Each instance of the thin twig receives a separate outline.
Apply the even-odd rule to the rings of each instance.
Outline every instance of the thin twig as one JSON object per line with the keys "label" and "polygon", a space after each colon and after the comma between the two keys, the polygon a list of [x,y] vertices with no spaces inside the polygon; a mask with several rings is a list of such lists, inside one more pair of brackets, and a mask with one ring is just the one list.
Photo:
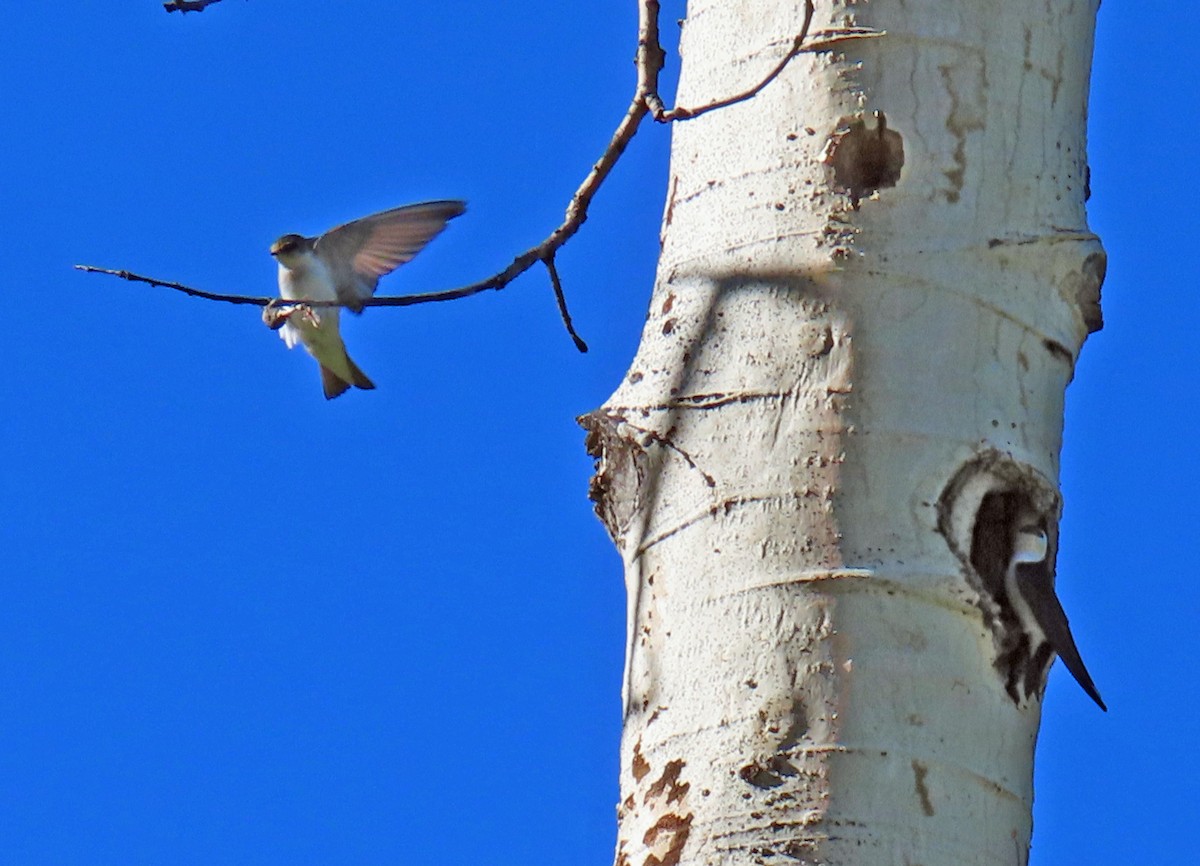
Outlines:
{"label": "thin twig", "polygon": [[[238,305],[265,306],[272,303],[277,307],[303,306],[323,308],[348,305],[336,300],[290,300],[267,296],[254,296],[209,292],[174,282],[141,275],[125,270],[103,268],[89,265],[74,265],[75,269],[86,272],[112,275],[125,280],[144,283],[152,286],[169,288],[191,296]],[[403,296],[378,296],[361,300],[356,306],[400,307],[462,298],[490,289],[501,288],[503,284],[495,283],[502,275],[482,282],[447,290]],[[523,261],[524,255],[516,261]]]}
{"label": "thin twig", "polygon": [[575,331],[571,317],[567,308],[565,298],[553,255],[543,260],[549,274],[560,314],[563,324],[579,352],[588,353],[588,347],[585,341]]}
{"label": "thin twig", "polygon": [[805,9],[804,20],[800,31],[794,39],[790,50],[767,75],[754,86],[737,94],[694,109],[678,106],[670,110],[666,109],[657,93],[657,86],[654,93],[654,105],[651,109],[652,116],[659,122],[691,119],[700,115],[750,99],[772,82],[800,51],[805,40],[815,11],[812,0],[805,0]]}
{"label": "thin twig", "polygon": [[[657,71],[645,98],[651,114],[655,121],[663,123],[693,119],[709,112],[731,106],[754,97],[779,76],[787,66],[798,54],[827,50],[842,42],[885,35],[885,31],[854,27],[822,31],[810,35],[809,31],[815,11],[812,0],[805,0],[805,12],[801,30],[794,38],[789,50],[757,84],[739,93],[696,108],[678,106],[667,110],[657,90]],[[657,5],[658,0],[643,0],[643,3]]]}
{"label": "thin twig", "polygon": [[178,283],[139,275],[126,270],[108,269],[95,266],[78,264],[73,267],[82,272],[108,274],[125,280],[145,283],[154,286],[164,287],[176,290],[192,296],[235,304],[250,304],[264,306],[272,299],[209,292],[191,287]]}
{"label": "thin twig", "polygon": [[221,1],[219,0],[167,0],[163,4],[165,10],[169,13],[178,11],[184,14],[192,11],[201,12],[208,6]]}

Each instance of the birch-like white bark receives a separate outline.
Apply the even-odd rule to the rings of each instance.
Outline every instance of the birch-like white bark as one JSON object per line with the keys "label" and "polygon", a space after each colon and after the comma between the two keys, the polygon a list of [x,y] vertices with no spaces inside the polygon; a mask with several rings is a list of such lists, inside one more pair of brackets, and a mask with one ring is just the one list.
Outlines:
{"label": "birch-like white bark", "polygon": [[[624,558],[630,610],[617,864],[963,864],[1025,862],[1031,831],[1032,761],[1040,715],[1039,695],[1014,697],[997,667],[996,612],[968,564],[972,513],[990,478],[1024,486],[1031,500],[1055,517],[1064,394],[1084,337],[1098,326],[1103,252],[1085,223],[1086,102],[1096,0],[848,0],[818,5],[813,37],[854,24],[887,34],[802,56],[756,98],[675,127],[658,276],[638,356],[614,396],[586,420],[600,465],[592,495]],[[791,45],[805,10],[794,0],[692,0],[682,31],[680,105],[702,104],[752,83]]]}

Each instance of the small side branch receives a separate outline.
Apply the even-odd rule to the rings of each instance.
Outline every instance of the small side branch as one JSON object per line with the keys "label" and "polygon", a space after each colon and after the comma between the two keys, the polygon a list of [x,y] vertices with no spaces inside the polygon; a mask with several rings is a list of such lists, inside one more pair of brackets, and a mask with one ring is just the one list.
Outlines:
{"label": "small side branch", "polygon": [[[648,69],[645,99],[650,113],[655,121],[663,123],[687,120],[751,99],[777,78],[798,54],[826,50],[848,41],[885,35],[885,31],[868,28],[851,27],[822,31],[810,35],[810,30],[815,11],[812,0],[805,0],[804,19],[799,33],[794,37],[790,49],[758,83],[734,95],[694,108],[679,106],[668,110],[658,92],[658,73],[662,65],[660,60],[656,68]],[[644,8],[651,8],[657,18],[658,0],[641,0]],[[657,44],[657,28],[654,36]]]}
{"label": "small side branch", "polygon": [[[797,54],[801,52],[803,44],[807,37],[815,10],[811,0],[805,0],[805,10],[803,23],[800,32],[796,36],[789,51],[766,76],[755,85],[735,95],[711,102],[698,108],[677,107],[667,110],[657,91],[657,71],[654,76],[654,87],[647,95],[647,103],[652,116],[659,122],[666,122],[691,119],[715,110],[727,107],[749,99],[756,95],[778,77]],[[652,3],[657,7],[657,0],[644,0],[647,4]]]}
{"label": "small side branch", "polygon": [[565,297],[555,263],[554,257],[552,255],[543,260],[551,280],[559,312],[565,328],[572,339],[579,352],[585,353],[589,350],[586,343],[575,331],[572,320],[566,305]]}
{"label": "small side branch", "polygon": [[201,12],[208,6],[221,1],[219,0],[167,0],[163,4],[165,10],[169,13],[177,11],[185,14],[192,11]]}

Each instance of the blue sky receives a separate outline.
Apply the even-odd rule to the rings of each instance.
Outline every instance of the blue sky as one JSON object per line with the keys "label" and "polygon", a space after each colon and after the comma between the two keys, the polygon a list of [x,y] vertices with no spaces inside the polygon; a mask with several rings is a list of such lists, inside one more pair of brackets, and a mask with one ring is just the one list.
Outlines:
{"label": "blue sky", "polygon": [[[593,351],[579,356],[562,330],[545,275],[536,270],[498,295],[366,315],[343,328],[355,358],[380,387],[325,403],[313,364],[263,328],[256,312],[72,271],[75,262],[122,267],[220,291],[272,294],[271,240],[289,230],[310,234],[375,210],[429,198],[467,198],[471,210],[382,288],[391,294],[449,287],[488,276],[547,233],[624,110],[632,84],[634,3],[312,0],[228,0],[199,15],[165,15],[157,2],[22,4],[0,33],[0,285],[6,292],[0,491],[0,864],[606,863],[612,857],[624,606],[620,563],[585,497],[591,466],[573,417],[603,402],[633,357],[653,277],[669,144],[667,130],[645,127],[558,262],[577,325]],[[1068,397],[1061,591],[1085,657],[1112,711],[1101,715],[1059,666],[1051,679],[1037,769],[1034,863],[1192,862],[1197,691],[1183,663],[1200,651],[1195,437],[1197,220],[1189,192],[1200,118],[1196,4],[1109,2],[1102,8],[1091,107],[1092,223],[1110,251],[1103,331],[1089,339]],[[664,3],[664,23],[683,16],[683,3]]]}

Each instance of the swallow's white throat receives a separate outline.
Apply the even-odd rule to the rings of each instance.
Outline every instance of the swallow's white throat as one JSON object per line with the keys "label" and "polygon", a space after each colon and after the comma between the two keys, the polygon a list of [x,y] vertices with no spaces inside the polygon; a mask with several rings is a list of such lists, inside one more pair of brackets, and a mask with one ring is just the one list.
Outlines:
{"label": "swallow's white throat", "polygon": [[1048,540],[1046,532],[1039,527],[1023,527],[1017,531],[1013,554],[1013,563],[1035,563],[1042,562],[1048,554]]}
{"label": "swallow's white throat", "polygon": [[279,253],[279,284],[282,298],[292,299],[335,300],[337,296],[334,281],[328,267],[321,257],[309,249]]}

